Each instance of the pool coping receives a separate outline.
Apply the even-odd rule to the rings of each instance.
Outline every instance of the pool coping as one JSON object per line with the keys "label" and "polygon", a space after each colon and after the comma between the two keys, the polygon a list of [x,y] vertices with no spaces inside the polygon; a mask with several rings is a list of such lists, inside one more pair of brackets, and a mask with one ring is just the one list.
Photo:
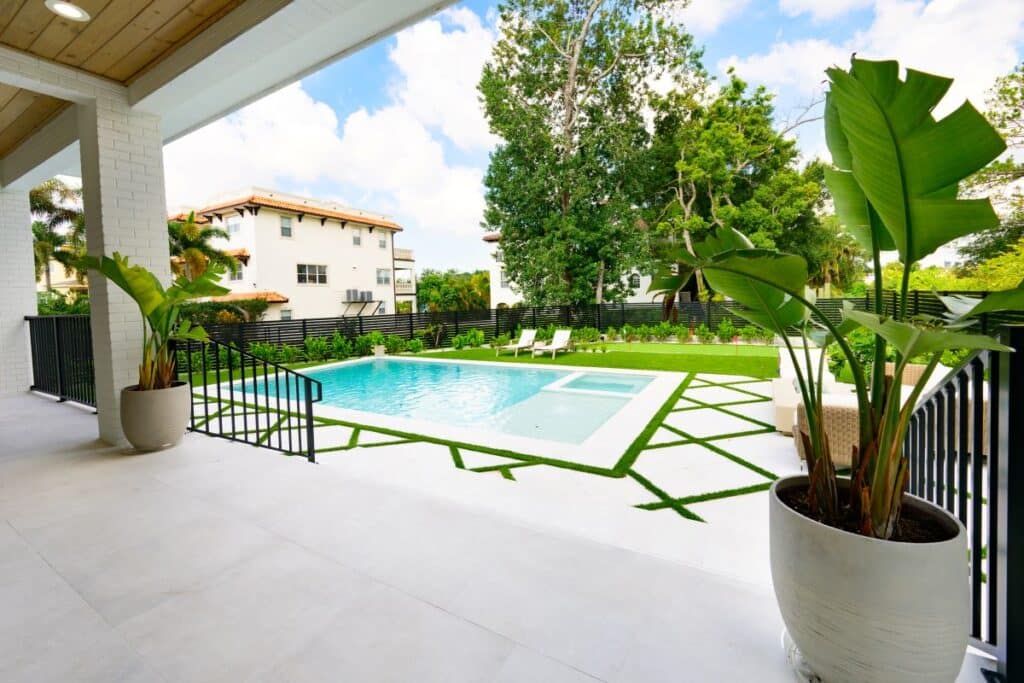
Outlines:
{"label": "pool coping", "polygon": [[[455,442],[518,452],[525,455],[561,461],[611,471],[688,374],[679,372],[609,368],[590,369],[556,364],[544,364],[543,369],[556,370],[574,375],[584,373],[652,376],[652,381],[638,393],[629,397],[629,401],[581,443],[577,444],[516,435],[504,432],[442,424],[423,420],[330,406],[318,402],[312,407],[315,417],[410,433]],[[517,367],[504,362],[449,359],[437,359],[405,356],[369,356],[319,365],[303,373],[315,380],[318,373],[334,368],[372,362],[380,358],[392,361],[487,366],[526,371],[535,369],[539,366]],[[625,398],[622,394],[594,391],[584,393]],[[294,412],[299,412],[298,402],[287,407]]]}

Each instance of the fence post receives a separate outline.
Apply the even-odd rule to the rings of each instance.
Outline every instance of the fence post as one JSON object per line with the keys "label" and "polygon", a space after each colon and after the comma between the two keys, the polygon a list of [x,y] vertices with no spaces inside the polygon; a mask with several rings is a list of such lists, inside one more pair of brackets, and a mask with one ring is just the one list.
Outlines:
{"label": "fence post", "polygon": [[62,346],[58,329],[58,316],[50,316],[52,323],[52,332],[54,341],[55,357],[55,367],[59,400],[60,402],[64,402],[68,393],[65,386],[65,379],[62,366],[63,360]]}
{"label": "fence post", "polygon": [[533,307],[532,308],[532,312],[533,328],[537,328],[537,311],[535,306]]}
{"label": "fence post", "polygon": [[625,326],[625,303],[620,301],[620,329]]}
{"label": "fence post", "polygon": [[914,294],[914,310],[913,315],[917,317],[920,313],[920,303],[919,298],[920,290],[913,290]]}
{"label": "fence post", "polygon": [[356,316],[358,323],[358,335],[361,336],[363,335],[363,325],[362,316]]}
{"label": "fence post", "polygon": [[459,327],[459,323],[458,310],[454,310],[454,322],[455,334],[458,335],[460,334]]}
{"label": "fence post", "polygon": [[494,332],[493,336],[496,337],[500,335],[500,323],[499,319],[500,313],[500,309],[497,308],[493,309],[494,319]]}
{"label": "fence post", "polygon": [[[996,535],[996,549],[989,548],[989,557],[995,557],[998,564],[996,574],[997,594],[1003,598],[996,607],[997,620],[996,646],[1000,672],[1008,682],[1010,678],[1009,656],[1015,652],[1018,659],[1024,656],[1024,612],[1024,586],[1019,579],[1024,573],[1024,431],[1014,427],[1016,421],[1024,410],[1024,359],[1019,351],[1024,348],[1024,328],[1014,326],[1010,331],[1010,345],[1019,352],[1004,354],[999,369],[998,396],[998,474],[999,486],[997,502],[999,524]],[[1021,664],[1016,664],[1013,671],[1023,671]]]}
{"label": "fence post", "polygon": [[710,299],[705,303],[705,323],[708,328],[713,328],[712,319],[712,303]]}
{"label": "fence post", "polygon": [[410,341],[414,336],[414,323],[413,318],[414,314],[410,312],[408,319],[409,335]]}
{"label": "fence post", "polygon": [[602,321],[602,314],[603,304],[597,304],[596,311],[596,326],[598,330],[601,330],[603,326]]}
{"label": "fence post", "polygon": [[302,319],[302,334],[303,342],[304,342],[308,335],[307,334],[307,321],[304,317],[304,319]]}

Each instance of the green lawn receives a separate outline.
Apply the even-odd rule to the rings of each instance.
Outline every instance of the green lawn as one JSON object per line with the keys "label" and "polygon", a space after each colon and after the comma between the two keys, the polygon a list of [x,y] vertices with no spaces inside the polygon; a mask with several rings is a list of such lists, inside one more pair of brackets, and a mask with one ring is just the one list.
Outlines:
{"label": "green lawn", "polygon": [[776,376],[778,372],[777,350],[772,347],[709,345],[655,344],[633,344],[630,350],[626,344],[609,345],[608,353],[571,352],[559,354],[554,361],[549,355],[531,358],[529,354],[521,353],[517,358],[508,353],[497,357],[492,349],[468,349],[430,353],[431,358],[567,365],[574,366],[685,372],[699,372],[768,378]]}
{"label": "green lawn", "polygon": [[[419,355],[423,357],[450,359],[569,365],[574,366],[685,372],[698,372],[768,378],[778,375],[777,347],[750,345],[651,343],[613,343],[607,345],[608,352],[580,352],[560,353],[554,361],[549,355],[531,358],[527,352],[515,357],[507,352],[496,358],[494,350],[485,348],[442,351]],[[196,371],[191,378],[194,387],[219,380],[211,370],[205,377]],[[322,362],[299,362],[286,365],[296,371],[336,361],[329,360]],[[227,368],[222,368],[219,381],[224,382],[228,380]],[[247,366],[246,377],[251,377],[252,370]],[[233,374],[237,380],[240,374],[236,368]]]}
{"label": "green lawn", "polygon": [[670,342],[664,343],[626,343],[619,342],[607,344],[608,352],[652,353],[667,354],[699,355],[703,356],[764,357],[774,358],[778,356],[778,348],[774,346],[737,344],[683,344]]}

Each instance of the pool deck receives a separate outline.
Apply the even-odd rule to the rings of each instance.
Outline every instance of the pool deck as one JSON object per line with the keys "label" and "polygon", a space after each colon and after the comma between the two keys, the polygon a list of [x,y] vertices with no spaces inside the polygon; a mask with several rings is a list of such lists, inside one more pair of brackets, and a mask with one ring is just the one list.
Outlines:
{"label": "pool deck", "polygon": [[[709,502],[734,508],[731,517],[746,520],[746,536],[737,537],[704,508],[707,524],[686,521],[673,511],[634,509],[581,484],[569,492],[560,481],[513,481],[438,465],[424,443],[359,448],[319,465],[195,433],[162,454],[132,455],[96,442],[94,415],[29,394],[0,400],[0,680],[149,681],[384,681],[607,682],[752,680],[783,683],[792,680],[780,644],[781,623],[765,570],[767,522],[760,493]],[[385,481],[362,455],[411,466]]]}

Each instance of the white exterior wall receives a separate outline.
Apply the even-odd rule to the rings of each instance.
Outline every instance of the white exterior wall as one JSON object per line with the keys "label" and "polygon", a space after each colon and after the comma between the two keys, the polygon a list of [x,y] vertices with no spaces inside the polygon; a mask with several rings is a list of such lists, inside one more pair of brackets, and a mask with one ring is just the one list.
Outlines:
{"label": "white exterior wall", "polygon": [[[290,309],[293,319],[338,316],[345,310],[346,289],[371,290],[374,300],[383,302],[385,313],[395,313],[393,258],[393,231],[375,227],[371,234],[366,226],[347,225],[343,230],[337,219],[328,219],[323,226],[317,216],[306,215],[300,223],[296,215],[261,206],[257,215],[246,214],[241,220],[240,231],[222,246],[232,249],[245,248],[250,254],[249,264],[243,267],[242,280],[232,281],[225,277],[223,284],[235,292],[274,291],[288,297],[289,303],[269,306],[265,319],[272,320],[280,319],[280,309]],[[327,284],[298,284],[296,274],[297,264],[327,265]],[[280,236],[281,216],[291,217],[292,234],[291,238]],[[390,274],[390,284],[377,285],[377,269],[387,269]],[[353,233],[357,228],[361,234],[361,246],[353,245]],[[228,214],[223,214],[223,221],[214,221],[217,226],[227,229]],[[379,240],[384,235],[387,247],[380,249]]]}
{"label": "white exterior wall", "polygon": [[36,296],[32,234],[29,228],[31,221],[28,191],[2,190],[0,194],[0,238],[4,246],[0,253],[0,356],[4,360],[0,368],[0,395],[24,392],[28,390],[32,382],[31,364],[28,337],[28,325],[24,320],[25,315],[36,315]]}

